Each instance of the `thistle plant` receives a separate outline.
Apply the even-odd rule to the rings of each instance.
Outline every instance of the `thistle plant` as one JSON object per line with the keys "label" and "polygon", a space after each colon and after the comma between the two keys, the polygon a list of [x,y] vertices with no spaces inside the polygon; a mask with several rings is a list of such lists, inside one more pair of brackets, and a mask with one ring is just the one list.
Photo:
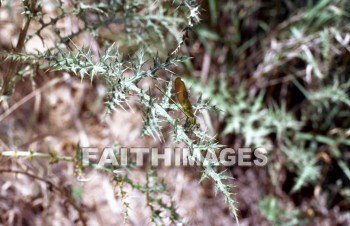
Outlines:
{"label": "thistle plant", "polygon": [[[67,2],[62,0],[50,1],[22,0],[24,24],[21,30],[17,44],[13,51],[1,50],[1,58],[9,64],[7,73],[1,85],[2,102],[13,93],[17,92],[16,86],[19,81],[27,77],[32,78],[39,72],[64,72],[76,76],[82,80],[99,81],[106,87],[106,113],[119,109],[129,110],[131,98],[137,99],[143,112],[144,123],[142,133],[163,141],[164,127],[169,126],[172,131],[173,142],[186,144],[192,152],[198,150],[204,152],[222,147],[218,142],[195,122],[194,117],[207,110],[215,110],[214,106],[200,98],[193,104],[193,111],[188,99],[185,112],[191,107],[190,119],[191,123],[185,117],[181,119],[173,118],[171,112],[181,110],[176,101],[172,100],[175,74],[172,70],[189,57],[180,54],[190,31],[200,20],[199,11],[200,7],[197,2],[189,0],[168,2],[152,1],[122,1],[114,0],[88,4],[81,1]],[[215,181],[216,188],[223,194],[230,207],[238,224],[236,204],[232,196],[230,185],[224,181],[230,177],[217,170],[218,163],[203,162],[202,178],[209,178]],[[173,217],[177,215],[173,207],[168,207],[159,200],[151,197],[149,190],[151,174],[148,174],[146,188],[130,180],[127,176],[114,178],[119,185],[126,183],[144,192],[150,202],[157,202],[161,209],[169,209]],[[78,162],[77,159],[52,154],[48,156],[28,151],[28,156],[50,158],[55,162],[65,159]],[[59,28],[59,23],[67,20],[73,20],[83,25],[74,26],[73,30],[69,32]],[[39,38],[44,46],[42,50],[26,51],[30,43],[34,38]],[[151,87],[146,89],[139,86],[140,82],[146,78],[151,79],[158,89]],[[99,49],[79,41],[85,34],[99,47]],[[157,213],[151,204],[153,222],[159,224]],[[48,5],[55,7],[55,11],[49,11]],[[2,152],[3,156],[10,156],[9,152]],[[46,40],[47,36],[53,37],[53,40]],[[172,42],[172,48],[165,48]],[[11,9],[11,1],[6,4]],[[106,169],[111,173],[115,169]],[[190,154],[189,158],[196,159]],[[21,151],[17,154],[25,155]],[[156,186],[152,180],[152,187]],[[124,196],[121,185],[122,198]],[[179,217],[174,217],[174,222]]]}

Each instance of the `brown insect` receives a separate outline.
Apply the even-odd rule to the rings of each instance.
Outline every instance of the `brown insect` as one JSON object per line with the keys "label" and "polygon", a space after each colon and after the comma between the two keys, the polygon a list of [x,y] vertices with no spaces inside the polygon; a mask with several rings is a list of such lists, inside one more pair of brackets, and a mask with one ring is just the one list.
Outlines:
{"label": "brown insect", "polygon": [[175,93],[176,97],[182,108],[183,109],[180,109],[189,119],[191,123],[192,124],[196,124],[195,116],[194,115],[192,105],[190,101],[189,102],[188,93],[185,84],[181,79],[182,78],[178,77],[175,80]]}

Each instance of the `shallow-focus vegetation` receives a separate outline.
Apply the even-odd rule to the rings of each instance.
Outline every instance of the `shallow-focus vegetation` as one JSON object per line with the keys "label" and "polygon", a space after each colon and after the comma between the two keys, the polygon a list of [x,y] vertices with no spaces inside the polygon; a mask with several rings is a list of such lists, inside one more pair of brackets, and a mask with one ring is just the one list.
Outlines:
{"label": "shallow-focus vegetation", "polygon": [[[239,223],[253,225],[350,225],[350,69],[350,2],[345,0],[259,1],[248,0],[244,1],[125,1],[23,0],[19,1],[1,1],[0,16],[0,108],[0,204],[0,225],[36,225],[51,221],[57,224],[106,225],[231,225]],[[127,166],[101,168],[97,166],[83,167],[81,160],[81,147],[118,147],[166,147],[180,145],[205,153],[225,147],[237,149],[243,147],[267,149],[268,165],[261,167],[224,166],[214,162],[205,162],[204,166],[176,168],[154,167],[147,164],[139,168],[131,158]],[[179,76],[185,83],[180,85]]]}

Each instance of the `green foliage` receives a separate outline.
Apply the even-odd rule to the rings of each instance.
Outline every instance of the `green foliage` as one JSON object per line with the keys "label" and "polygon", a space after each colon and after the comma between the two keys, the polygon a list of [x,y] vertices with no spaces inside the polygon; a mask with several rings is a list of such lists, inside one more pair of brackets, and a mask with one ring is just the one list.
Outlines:
{"label": "green foliage", "polygon": [[[335,0],[309,1],[286,1],[257,3],[253,1],[226,1],[220,2],[212,0],[205,6],[209,13],[206,18],[208,22],[196,27],[196,33],[205,50],[204,58],[209,56],[210,71],[206,72],[206,63],[201,64],[202,70],[200,75],[204,85],[190,79],[191,86],[195,93],[202,93],[202,98],[222,111],[217,114],[212,114],[208,121],[219,118],[219,138],[229,141],[232,145],[259,146],[266,147],[271,157],[268,167],[269,179],[275,190],[285,192],[294,200],[301,201],[310,197],[303,197],[303,188],[315,188],[316,184],[321,185],[326,196],[335,193],[328,188],[336,185],[329,181],[338,180],[344,186],[349,183],[350,175],[348,151],[350,146],[349,139],[350,118],[349,103],[349,55],[348,24],[350,20],[349,1]],[[286,200],[277,191],[274,197],[262,199],[262,210],[266,218],[274,225],[287,225],[288,212],[281,212],[281,206],[277,204],[279,199]],[[292,217],[291,225],[302,225],[304,217],[301,213]],[[189,75],[198,65],[193,62],[185,62]]]}
{"label": "green foliage", "polygon": [[265,107],[263,102],[265,93],[263,90],[255,97],[248,96],[248,88],[245,84],[241,84],[237,91],[231,93],[224,80],[219,80],[218,91],[215,87],[214,81],[209,82],[209,84],[205,86],[199,83],[191,82],[193,90],[200,93],[203,92],[202,98],[209,101],[213,105],[220,109],[220,117],[225,119],[227,123],[223,131],[223,135],[231,133],[241,134],[244,137],[246,146],[265,146],[269,145],[268,140],[268,136],[275,133],[279,139],[287,135],[287,131],[298,131],[302,124],[295,119],[291,113],[287,112],[285,106],[279,107],[277,105],[273,105],[269,108]]}
{"label": "green foliage", "polygon": [[[120,108],[125,110],[130,107],[129,100],[133,97],[139,100],[139,107],[144,111],[144,123],[143,134],[152,136],[163,141],[163,127],[165,122],[173,130],[173,141],[185,143],[192,151],[196,149],[201,151],[214,150],[222,146],[211,136],[197,126],[172,117],[170,111],[179,110],[176,104],[170,101],[173,80],[171,68],[187,58],[178,55],[180,49],[193,26],[199,22],[199,7],[195,1],[173,1],[172,3],[164,1],[121,1],[115,0],[89,4],[78,1],[68,7],[63,1],[49,2],[60,12],[55,15],[46,14],[43,9],[45,1],[25,0],[23,6],[27,26],[34,22],[39,26],[34,33],[28,34],[28,27],[22,30],[16,50],[12,52],[2,51],[1,55],[11,62],[10,69],[1,87],[1,92],[3,96],[11,94],[15,89],[17,82],[27,76],[33,77],[39,71],[50,71],[70,73],[77,76],[81,79],[92,81],[97,80],[105,85],[107,92],[107,113]],[[126,183],[146,194],[152,214],[152,221],[157,225],[163,225],[162,220],[159,214],[164,210],[170,212],[173,223],[177,221],[179,217],[173,207],[169,207],[153,196],[153,192],[164,194],[165,190],[152,174],[148,174],[146,185],[137,184],[126,176],[121,179],[122,183]],[[231,196],[230,186],[223,182],[227,177],[222,173],[218,173],[214,167],[214,163],[205,162],[202,176],[212,178],[216,183],[217,189],[223,193],[238,223],[236,204]],[[46,29],[54,36],[54,46],[45,50],[31,53],[21,49],[34,37],[39,37],[44,45],[47,41],[43,36]],[[145,89],[139,87],[139,82],[147,77],[166,90],[161,100],[155,95],[152,87]],[[67,34],[59,29],[58,23],[67,18],[79,21],[83,26],[78,26],[77,30]],[[85,47],[79,43],[79,37],[90,33],[93,39],[101,43],[100,50],[96,51],[91,47]],[[195,106],[197,112],[213,108],[200,100]],[[112,26],[118,26],[124,32],[115,32],[108,30]],[[122,189],[121,197],[125,196]],[[111,173],[111,169],[104,169]],[[128,205],[123,203],[127,210]]]}
{"label": "green foliage", "polygon": [[[98,81],[106,87],[106,113],[119,109],[130,110],[130,101],[138,101],[137,107],[143,112],[142,134],[164,142],[170,130],[174,142],[184,143],[192,150],[198,149],[203,153],[223,147],[217,140],[229,140],[230,145],[241,145],[253,147],[263,146],[267,149],[271,160],[268,166],[269,182],[277,192],[260,200],[261,213],[274,225],[305,225],[304,217],[297,205],[289,212],[281,204],[281,194],[290,196],[298,194],[305,188],[322,187],[323,196],[330,197],[328,202],[332,203],[332,197],[341,194],[344,198],[349,191],[340,187],[335,193],[333,187],[346,186],[350,180],[349,157],[350,100],[349,95],[349,25],[350,20],[349,1],[343,0],[257,2],[253,1],[223,1],[211,0],[202,2],[207,6],[200,17],[201,8],[196,1],[125,1],[113,0],[90,4],[80,1],[67,5],[60,1],[45,1],[23,0],[24,27],[20,30],[18,41],[13,51],[1,50],[0,59],[7,63],[9,69],[1,86],[1,101],[6,101],[22,78],[34,78],[37,73],[50,71],[71,73],[83,80]],[[146,176],[146,184],[137,183],[127,176],[114,178],[120,189],[120,196],[123,200],[126,196],[123,186],[127,184],[145,194],[152,216],[152,222],[158,226],[164,223],[159,213],[164,212],[170,215],[173,223],[181,222],[173,204],[165,205],[157,195],[167,190],[151,170]],[[179,107],[172,99],[176,66],[185,65],[190,78],[183,78],[190,89],[191,100],[195,92],[199,97],[196,102],[192,101],[195,116],[203,116],[209,129],[204,131],[197,124],[192,125],[184,115],[178,118],[172,117],[175,111],[181,114]],[[202,178],[212,178],[218,191],[222,192],[238,223],[237,204],[233,198],[226,171],[211,162],[204,162]],[[5,157],[23,156],[48,159],[53,162],[65,160],[74,161],[73,157],[33,152],[10,152],[0,152]],[[59,23],[67,19],[71,19],[82,25],[69,32],[59,28]],[[39,37],[43,44],[43,49],[28,52],[25,48],[30,41]],[[193,51],[189,45],[188,52],[198,54],[193,58],[179,54],[185,43],[195,43]],[[78,42],[86,34],[97,44],[98,48]],[[52,5],[59,12],[53,15],[44,10],[44,2]],[[144,88],[139,84],[148,78],[154,86]],[[47,31],[54,37],[51,46],[45,37]],[[318,200],[320,212],[329,207]],[[191,30],[195,30],[196,40],[189,40]],[[7,1],[6,6],[11,13],[13,7],[11,1]],[[284,180],[287,171],[296,176]],[[198,82],[198,67],[203,83]],[[203,51],[203,60],[195,58]],[[28,32],[28,27],[33,24],[38,25]],[[127,219],[128,203],[124,202]],[[114,169],[103,169],[112,174]],[[197,161],[193,155],[189,157]]]}
{"label": "green foliage", "polygon": [[259,206],[260,209],[262,213],[266,218],[268,220],[274,225],[277,226],[287,226],[302,225],[308,223],[304,220],[300,220],[300,212],[297,210],[291,210],[293,211],[288,210],[283,206],[278,203],[278,199],[277,199],[273,197],[266,197],[260,201]]}
{"label": "green foliage", "polygon": [[317,160],[315,157],[315,150],[311,147],[305,149],[305,143],[300,143],[298,146],[289,141],[288,141],[286,146],[282,146],[282,150],[288,158],[287,164],[291,171],[297,173],[297,177],[293,187],[291,191],[292,192],[298,191],[303,185],[317,181],[320,177],[320,168],[317,164]]}

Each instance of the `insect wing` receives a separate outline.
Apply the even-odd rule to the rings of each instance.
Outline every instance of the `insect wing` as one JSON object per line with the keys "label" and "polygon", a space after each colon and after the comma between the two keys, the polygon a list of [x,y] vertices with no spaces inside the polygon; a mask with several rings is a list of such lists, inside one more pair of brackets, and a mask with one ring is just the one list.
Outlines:
{"label": "insect wing", "polygon": [[175,80],[175,90],[177,99],[186,114],[187,117],[190,118],[191,122],[194,122],[195,117],[194,116],[192,106],[188,98],[188,95],[187,90],[185,84],[181,79],[182,78],[178,77]]}

